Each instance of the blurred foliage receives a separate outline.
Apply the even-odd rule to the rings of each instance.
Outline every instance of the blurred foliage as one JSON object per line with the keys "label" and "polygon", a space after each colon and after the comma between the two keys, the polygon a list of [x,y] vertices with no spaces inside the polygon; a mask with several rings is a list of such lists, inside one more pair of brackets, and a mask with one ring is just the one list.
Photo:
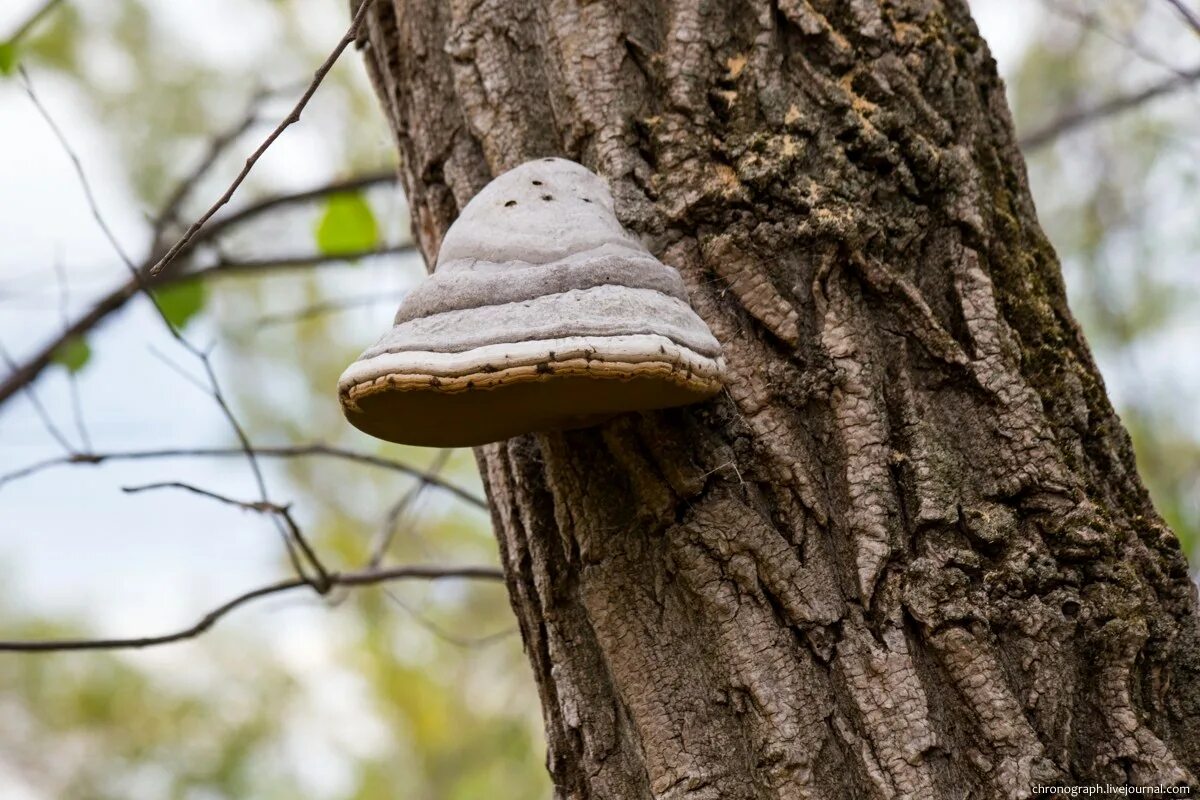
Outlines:
{"label": "blurred foliage", "polygon": [[0,75],[6,76],[14,73],[19,62],[18,55],[18,43],[13,41],[0,42]]}
{"label": "blurred foliage", "polygon": [[[226,672],[219,685],[191,689],[173,684],[168,675],[136,667],[124,658],[102,653],[70,654],[47,659],[7,656],[0,660],[4,712],[0,717],[4,772],[0,782],[5,797],[19,796],[17,785],[36,787],[45,797],[78,800],[129,800],[135,798],[185,798],[211,796],[235,798],[303,797],[297,776],[265,759],[278,734],[274,717],[286,707],[295,683],[267,658],[248,666],[226,650],[215,659]],[[37,620],[6,607],[0,614],[5,630],[29,639],[80,635],[83,631],[51,621]]]}
{"label": "blurred foliage", "polygon": [[[538,700],[502,586],[449,582],[361,590],[335,599],[321,666],[305,669],[272,648],[251,624],[224,623],[198,641],[174,645],[165,656],[85,654],[0,658],[0,796],[76,800],[255,798],[389,800],[532,800],[548,797]],[[1170,369],[1182,322],[1197,309],[1197,137],[1195,92],[1184,92],[1064,137],[1029,156],[1029,171],[1044,225],[1062,257],[1075,311],[1085,327],[1138,452],[1140,467],[1159,507],[1192,553],[1200,540],[1200,438],[1192,408],[1198,393],[1175,392]],[[266,30],[257,47],[207,48],[176,18],[187,5],[148,0],[77,0],[63,3],[17,44],[0,43],[0,73],[23,63],[40,78],[52,75],[109,136],[133,201],[153,214],[217,132],[236,122],[257,90],[303,85],[345,25],[344,3],[323,10],[301,0],[222,0],[221,7],[241,24]],[[180,284],[156,294],[174,325],[211,328],[220,343],[220,365],[242,420],[257,442],[338,442],[428,467],[435,453],[370,441],[348,429],[331,397],[337,374],[363,347],[363,327],[379,316],[367,305],[305,313],[344,296],[350,273],[335,265],[325,270]],[[1067,109],[1082,108],[1169,75],[1165,54],[1200,61],[1200,44],[1162,2],[1115,0],[1101,4],[1043,0],[1021,24],[1031,42],[1011,74],[1010,94],[1020,130],[1033,131]],[[287,496],[303,499],[304,525],[334,569],[360,568],[391,525],[394,562],[496,562],[487,517],[427,488],[398,516],[391,511],[413,488],[412,478],[312,460],[286,462]],[[239,195],[239,200],[392,164],[392,144],[360,69],[341,65],[331,74],[301,123],[308,139],[272,167],[270,153]],[[221,244],[228,250],[303,252],[345,253],[407,236],[407,213],[390,191],[338,195],[319,207],[290,213]],[[85,630],[20,609],[0,606],[0,626],[12,637],[76,636]],[[410,285],[422,268],[410,258],[384,284],[359,268],[352,273],[380,301]],[[193,218],[237,170],[244,148],[196,191],[180,218]],[[464,451],[453,454],[444,473],[480,491],[473,458]],[[89,362],[88,343],[74,339],[54,359],[71,371]],[[263,322],[281,312],[295,315],[286,325]]]}

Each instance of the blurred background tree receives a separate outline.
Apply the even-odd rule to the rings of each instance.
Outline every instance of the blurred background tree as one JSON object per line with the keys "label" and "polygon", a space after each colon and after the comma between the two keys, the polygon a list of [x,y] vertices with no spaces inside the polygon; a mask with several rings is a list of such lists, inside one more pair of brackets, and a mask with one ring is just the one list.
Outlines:
{"label": "blurred background tree", "polygon": [[[201,638],[157,650],[0,656],[0,788],[5,798],[547,798],[537,698],[501,584],[461,581],[334,591],[328,603],[291,594],[241,611]],[[142,255],[157,236],[154,219],[225,131],[241,129],[163,227],[175,234],[220,194],[248,154],[291,104],[347,25],[343,4],[252,0],[183,4],[154,0],[17,1],[0,10],[0,38],[47,10],[21,37],[0,43],[0,341],[11,367],[22,364],[129,276],[96,228],[67,156],[25,95],[22,66],[96,187],[98,204],[125,248]],[[975,0],[973,8],[1005,74],[1043,223],[1062,257],[1071,299],[1134,441],[1144,479],[1190,554],[1200,539],[1200,313],[1200,194],[1196,190],[1200,148],[1200,32],[1172,0]],[[226,398],[257,447],[327,443],[429,469],[479,494],[471,452],[441,454],[371,441],[342,422],[332,388],[340,370],[386,326],[398,298],[424,271],[408,244],[408,209],[388,179],[395,152],[355,55],[340,61],[296,126],[269,151],[229,210],[345,182],[359,187],[278,204],[189,253],[184,268],[203,275],[159,290],[162,310],[211,357]],[[184,626],[233,594],[286,575],[287,563],[267,521],[193,496],[121,493],[127,485],[176,479],[253,500],[252,474],[241,460],[180,458],[51,469],[0,485],[0,557],[7,568],[0,638],[145,634]],[[144,298],[134,298],[83,336],[65,338],[48,370],[0,407],[0,473],[64,454],[176,447],[237,447],[233,432],[209,397],[188,384],[203,372],[154,317]],[[496,563],[487,517],[476,508],[410,476],[331,459],[287,458],[263,464],[273,501],[287,502],[329,565],[351,570],[369,562],[385,542],[387,563]],[[1113,114],[1089,112],[1162,85],[1155,97]]]}

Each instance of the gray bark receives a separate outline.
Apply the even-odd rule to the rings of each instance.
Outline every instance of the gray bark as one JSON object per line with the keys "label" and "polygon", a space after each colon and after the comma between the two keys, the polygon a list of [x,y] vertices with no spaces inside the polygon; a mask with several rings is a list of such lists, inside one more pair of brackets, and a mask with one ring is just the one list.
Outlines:
{"label": "gray bark", "polygon": [[1200,650],[1196,595],[1175,537],[1151,505],[1093,359],[1066,303],[1059,264],[1037,221],[995,62],[961,0],[642,0],[632,1],[376,0],[360,45],[397,142],[417,238],[430,264],[455,213],[494,175],[533,157],[558,155],[578,160],[611,180],[622,220],[683,274],[696,308],[723,344],[732,375],[727,393],[700,407],[616,419],[595,429],[524,436],[478,450],[511,597],[542,698],[552,778],[559,798],[1027,798],[1036,783],[1192,784],[1200,770]]}

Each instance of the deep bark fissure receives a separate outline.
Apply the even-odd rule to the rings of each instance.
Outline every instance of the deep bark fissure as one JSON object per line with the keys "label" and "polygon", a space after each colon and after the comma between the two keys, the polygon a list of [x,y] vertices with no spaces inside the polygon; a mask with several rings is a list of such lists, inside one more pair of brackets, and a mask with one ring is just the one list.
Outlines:
{"label": "deep bark fissure", "polygon": [[430,263],[459,209],[495,174],[531,158],[558,154],[581,161],[610,179],[622,220],[683,275],[694,306],[722,343],[732,376],[726,392],[701,407],[617,419],[593,429],[526,436],[478,449],[510,591],[541,697],[555,789],[561,798],[1029,797],[1034,783],[1190,784],[1200,766],[1200,657],[1196,597],[1176,540],[1152,508],[1092,357],[1067,307],[1057,258],[1038,226],[999,78],[964,4],[955,0],[643,0],[631,3],[376,0],[361,47],[397,142],[417,240]]}

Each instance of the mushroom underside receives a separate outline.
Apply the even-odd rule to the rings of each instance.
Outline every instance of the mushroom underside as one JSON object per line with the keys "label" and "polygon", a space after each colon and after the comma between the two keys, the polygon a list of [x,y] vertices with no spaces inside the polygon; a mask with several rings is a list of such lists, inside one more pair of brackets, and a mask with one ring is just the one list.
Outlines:
{"label": "mushroom underside", "polygon": [[521,343],[517,346],[488,346],[461,353],[400,352],[384,354],[356,363],[341,382],[340,396],[348,420],[362,431],[382,439],[412,445],[450,447],[478,445],[533,431],[584,427],[628,411],[660,409],[693,403],[710,397],[720,389],[724,362],[698,353],[659,335],[580,337]]}

